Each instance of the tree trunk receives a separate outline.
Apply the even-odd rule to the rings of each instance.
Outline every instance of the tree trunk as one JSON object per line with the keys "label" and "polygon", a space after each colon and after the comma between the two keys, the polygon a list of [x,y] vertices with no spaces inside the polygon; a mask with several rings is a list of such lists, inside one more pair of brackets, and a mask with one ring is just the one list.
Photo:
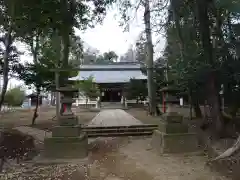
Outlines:
{"label": "tree trunk", "polygon": [[38,117],[38,113],[39,101],[40,91],[37,87],[37,95],[36,100],[36,104],[33,116],[32,121],[32,126],[35,125],[36,119]]}
{"label": "tree trunk", "polygon": [[239,107],[240,106],[236,103],[234,103],[230,108],[230,114],[233,118],[236,117]]}
{"label": "tree trunk", "polygon": [[154,78],[153,71],[153,48],[152,37],[151,20],[150,9],[149,0],[145,0],[144,6],[145,10],[144,15],[144,19],[146,38],[146,46],[147,52],[146,52],[147,70],[147,80],[149,103],[149,111],[150,115],[156,115],[156,94]]}
{"label": "tree trunk", "polygon": [[51,98],[50,103],[52,107],[54,104],[54,92],[51,91]]}
{"label": "tree trunk", "polygon": [[189,111],[190,116],[190,120],[194,119],[193,118],[193,115],[192,111],[193,107],[192,102],[190,102],[190,113]]}
{"label": "tree trunk", "polygon": [[11,32],[12,34],[12,28],[10,27],[6,35],[5,36],[4,43],[5,49],[3,57],[3,85],[1,94],[0,99],[0,111],[1,111],[7,89],[9,78],[8,79],[9,69],[9,60],[10,48],[12,44],[12,37]]}
{"label": "tree trunk", "polygon": [[193,106],[195,114],[197,118],[202,118],[202,114],[199,103],[194,103]]}
{"label": "tree trunk", "polygon": [[[55,78],[56,90],[55,94],[56,104],[56,116],[57,120],[59,120],[60,110],[60,92],[57,91],[57,90],[59,87],[59,72],[55,72]],[[56,67],[58,68],[58,63],[59,63],[57,59],[57,63]]]}
{"label": "tree trunk", "polygon": [[188,98],[190,106],[189,117],[190,115],[190,119],[191,121],[193,116],[192,113],[193,106],[192,99],[192,91],[190,90],[189,89]]}
{"label": "tree trunk", "polygon": [[191,103],[195,113],[196,118],[202,118],[202,112],[200,108],[199,101],[197,95],[198,94],[193,93],[191,96]]}
{"label": "tree trunk", "polygon": [[[56,33],[61,36],[61,43],[60,41],[61,46],[60,53],[60,57],[59,66],[60,64],[62,65],[57,68],[63,67],[61,68],[68,68],[69,46],[70,48],[70,36],[72,32],[73,22],[72,23],[73,17],[71,16],[76,14],[73,12],[74,8],[74,2],[72,1],[71,0],[70,4],[68,0],[60,0],[61,8],[60,16],[61,16],[63,23],[64,24],[60,27],[60,31]],[[57,79],[56,81],[56,85],[58,83],[58,86],[61,87],[66,86],[67,80],[68,82],[68,77],[64,76],[63,74],[59,74],[59,78],[57,83]],[[63,104],[60,105],[60,103],[57,99],[57,103],[56,112],[58,116],[59,113],[62,114],[64,110],[63,108]],[[56,98],[59,99],[61,98]]]}
{"label": "tree trunk", "polygon": [[[61,39],[61,50],[60,63],[62,64],[62,68],[67,68],[69,64],[68,63],[69,50],[70,44],[70,39],[69,35],[70,36],[68,31],[67,30],[63,32]],[[64,76],[60,76],[59,80],[58,81],[58,86],[61,87],[68,85],[66,84],[68,80],[68,77]],[[60,113],[61,115],[64,111],[64,106],[63,104],[59,102],[59,104],[61,104],[59,108],[60,108]],[[58,109],[57,112],[59,112]]]}
{"label": "tree trunk", "polygon": [[185,52],[185,44],[181,31],[180,19],[178,11],[178,8],[176,2],[177,4],[177,0],[171,0],[170,3],[171,3],[171,7],[173,11],[173,16],[175,24],[175,25],[177,32],[178,38],[180,42],[181,43],[178,43],[180,51],[180,54],[183,61],[184,61],[185,57],[184,50]]}
{"label": "tree trunk", "polygon": [[211,112],[210,110],[211,117],[213,121],[214,125],[214,130],[216,131],[216,135],[219,137],[221,137],[223,134],[224,127],[222,115],[219,101],[219,97],[218,92],[215,85],[215,77],[213,74],[209,76],[212,77],[209,80],[207,85],[209,90],[208,89],[209,95],[209,103],[211,107]]}
{"label": "tree trunk", "polygon": [[[175,0],[171,0],[171,4],[173,12],[173,14],[175,25],[177,32],[178,37],[180,42],[179,45],[180,53],[182,61],[184,61],[186,57],[184,51],[185,53],[185,44],[184,39],[182,35],[181,29],[180,20],[177,4],[176,5],[177,1]],[[196,103],[196,99],[193,96],[193,94],[191,88],[189,92],[190,110],[190,119],[192,119],[193,115],[192,111],[193,107],[195,112],[196,117],[202,117],[201,111],[199,105],[197,101]]]}
{"label": "tree trunk", "polygon": [[211,35],[210,30],[210,26],[208,14],[209,6],[209,1],[207,0],[197,0],[197,6],[199,23],[199,27],[200,33],[203,49],[204,56],[206,63],[207,64],[211,65],[211,68],[207,76],[208,80],[206,83],[207,90],[208,94],[208,100],[211,107],[211,111],[210,111],[213,123],[213,130],[216,131],[216,135],[219,137],[221,136],[223,128],[223,123],[221,114],[220,109],[218,94],[216,83],[216,72],[214,71],[215,67],[214,66],[215,62],[215,58],[213,54],[213,47],[210,38]]}

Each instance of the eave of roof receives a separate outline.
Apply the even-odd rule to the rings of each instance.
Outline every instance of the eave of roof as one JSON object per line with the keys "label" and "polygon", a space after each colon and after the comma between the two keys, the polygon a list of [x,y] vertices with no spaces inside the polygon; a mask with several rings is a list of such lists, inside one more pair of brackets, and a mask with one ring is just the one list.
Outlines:
{"label": "eave of roof", "polygon": [[[122,83],[129,82],[131,78],[132,79],[147,79],[147,77],[141,72],[140,67],[141,67],[140,64],[136,63],[113,63],[111,64],[94,64],[82,65],[81,68],[85,69],[89,69],[89,71],[85,71],[79,72],[79,74],[75,77],[69,79],[72,80],[83,80],[89,78],[91,75],[93,78],[95,83]],[[110,71],[106,70],[96,71],[91,71],[91,68],[94,68],[105,69],[106,67],[110,69],[111,68],[119,68],[119,70],[117,71]],[[139,68],[139,70],[125,70],[129,68],[131,69],[135,68]],[[121,69],[126,69],[123,71],[121,71]]]}

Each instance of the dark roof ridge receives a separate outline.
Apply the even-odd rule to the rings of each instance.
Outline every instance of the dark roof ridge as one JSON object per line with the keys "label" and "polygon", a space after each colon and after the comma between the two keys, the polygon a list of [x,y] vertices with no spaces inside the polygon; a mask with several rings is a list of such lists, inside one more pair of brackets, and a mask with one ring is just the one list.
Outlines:
{"label": "dark roof ridge", "polygon": [[84,65],[125,65],[129,64],[133,65],[138,64],[142,64],[139,62],[113,62],[105,63],[107,62],[101,63],[96,63],[92,62],[94,63],[81,64]]}

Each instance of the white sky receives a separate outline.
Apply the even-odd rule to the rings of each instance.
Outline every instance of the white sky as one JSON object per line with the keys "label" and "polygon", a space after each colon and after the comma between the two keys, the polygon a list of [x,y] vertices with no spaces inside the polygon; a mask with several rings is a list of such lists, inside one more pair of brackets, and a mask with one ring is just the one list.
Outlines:
{"label": "white sky", "polygon": [[[94,48],[98,49],[101,53],[106,52],[111,50],[116,52],[119,56],[124,54],[127,51],[131,44],[135,44],[135,42],[139,34],[144,28],[141,15],[136,15],[135,20],[131,22],[131,25],[129,29],[129,32],[123,32],[123,28],[119,26],[119,20],[115,18],[116,10],[111,10],[107,15],[104,20],[102,24],[97,25],[92,29],[88,29],[84,32],[76,31],[76,34],[82,37],[82,38],[86,43]],[[163,48],[165,43],[165,39],[160,37],[161,40],[159,44],[158,42],[157,48],[155,48],[155,53],[158,55]],[[9,87],[12,87],[16,85],[23,84],[15,79],[11,79],[10,82]],[[21,61],[31,61],[31,57],[27,54],[21,56]],[[20,44],[19,43],[18,48],[22,51],[26,50],[26,46],[25,48],[24,45]],[[153,36],[153,43],[160,39],[158,38],[154,34]],[[136,17],[139,16],[140,18]]]}
{"label": "white sky", "polygon": [[124,54],[127,50],[129,48],[130,44],[133,44],[138,35],[141,30],[141,28],[136,25],[134,27],[134,25],[130,28],[130,32],[123,32],[123,28],[119,27],[119,23],[117,19],[114,16],[114,10],[107,15],[102,24],[96,25],[96,27],[92,29],[87,29],[85,33],[83,34],[79,32],[76,32],[76,34],[81,36],[86,43],[95,48],[99,50],[101,53],[106,52],[111,50],[116,52],[119,55]]}

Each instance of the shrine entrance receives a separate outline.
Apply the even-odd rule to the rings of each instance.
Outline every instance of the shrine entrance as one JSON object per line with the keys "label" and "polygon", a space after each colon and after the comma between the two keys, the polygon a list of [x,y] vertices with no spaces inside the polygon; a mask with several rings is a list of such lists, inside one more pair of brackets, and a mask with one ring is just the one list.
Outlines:
{"label": "shrine entrance", "polygon": [[122,95],[123,89],[122,87],[117,84],[105,84],[103,85],[99,85],[101,86],[100,90],[101,88],[101,102],[121,102]]}
{"label": "shrine entrance", "polygon": [[112,89],[114,90],[104,91],[102,93],[101,101],[104,102],[120,102],[121,100],[121,92],[120,90],[116,90]]}
{"label": "shrine entrance", "polygon": [[121,102],[122,94],[123,90],[123,86],[119,85],[121,84],[114,83],[112,84],[100,84],[101,96],[101,102]]}

